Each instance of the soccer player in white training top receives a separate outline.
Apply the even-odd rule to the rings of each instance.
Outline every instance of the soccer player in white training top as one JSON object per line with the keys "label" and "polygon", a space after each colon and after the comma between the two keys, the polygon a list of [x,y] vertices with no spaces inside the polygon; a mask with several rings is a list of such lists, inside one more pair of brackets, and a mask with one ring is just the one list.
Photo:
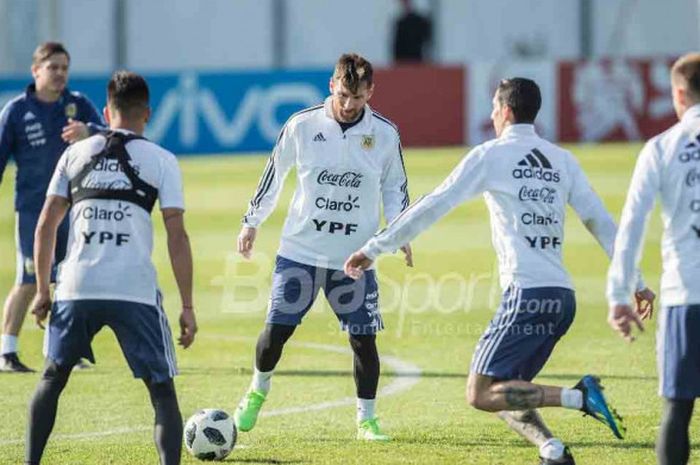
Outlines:
{"label": "soccer player in white training top", "polygon": [[[55,421],[59,397],[67,382],[73,365],[83,356],[95,362],[91,346],[92,338],[105,326],[113,330],[134,376],[142,379],[149,392],[155,415],[154,437],[162,465],[180,464],[182,437],[182,421],[173,381],[177,371],[171,333],[158,287],[155,267],[152,262],[153,234],[151,212],[158,201],[167,234],[168,249],[182,304],[180,344],[185,348],[193,344],[196,328],[192,299],[192,259],[189,241],[184,225],[184,204],[180,171],[174,154],[141,137],[150,115],[149,91],[146,81],[134,73],[119,70],[109,80],[105,118],[111,129],[69,146],[61,157],[52,178],[36,232],[34,256],[37,268],[37,294],[32,305],[39,326],[51,311],[45,342],[47,356],[45,368],[30,404],[26,448],[26,465],[38,465]],[[59,266],[58,279],[52,307],[49,286],[50,270],[57,230],[70,206],[70,226],[66,258]]]}
{"label": "soccer player in white training top", "polygon": [[640,318],[632,308],[628,293],[634,284],[634,264],[640,259],[645,225],[656,197],[660,197],[664,230],[662,242],[663,271],[661,281],[661,310],[657,336],[657,353],[660,382],[659,391],[665,402],[657,444],[657,456],[659,465],[680,465],[688,462],[690,447],[688,430],[696,397],[700,396],[700,262],[700,54],[694,53],[682,57],[672,66],[671,77],[673,105],[680,121],[671,128],[649,140],[639,155],[623,211],[615,246],[615,253],[609,270],[607,291],[610,324],[626,338],[632,340],[632,327],[636,325],[642,329]]}
{"label": "soccer player in white training top", "polygon": [[[607,253],[611,256],[616,226],[571,153],[539,137],[535,131],[534,122],[541,105],[541,95],[536,83],[523,77],[501,80],[493,99],[492,121],[498,138],[477,146],[466,156],[445,181],[430,194],[415,203],[346,261],[345,270],[348,275],[359,278],[379,255],[396,249],[397,245],[408,242],[460,203],[483,193],[490,213],[493,243],[498,255],[501,285],[504,291],[500,307],[477,345],[472,361],[467,388],[467,401],[477,409],[497,413],[513,429],[538,447],[543,464],[573,464],[574,460],[568,448],[548,430],[536,409],[543,407],[563,407],[581,410],[608,425],[617,437],[622,437],[621,427],[615,414],[607,405],[597,378],[586,374],[573,389],[535,384],[531,382],[545,364],[559,339],[566,333],[574,318],[576,305],[572,283],[562,263],[562,253],[566,204],[570,204]],[[639,299],[654,299],[650,290],[640,290]]]}
{"label": "soccer player in white training top", "polygon": [[[370,270],[358,282],[346,277],[342,269],[345,258],[369,239],[379,227],[381,205],[387,221],[391,221],[408,206],[407,179],[403,163],[399,134],[396,126],[367,105],[374,91],[372,65],[357,54],[344,54],[339,58],[330,82],[330,95],[323,104],[298,112],[289,119],[282,130],[244,219],[237,250],[245,257],[250,256],[258,229],[275,207],[286,175],[291,167],[296,167],[297,187],[288,212],[277,257],[266,324],[258,339],[253,380],[233,417],[240,431],[249,431],[254,427],[262,404],[268,395],[273,371],[281,356],[283,347],[312,305],[321,287],[341,325],[349,334],[349,341],[354,354],[354,373],[357,397],[357,439],[386,441],[389,437],[381,432],[375,413],[375,401],[380,369],[375,335],[383,326],[378,304],[378,287],[374,271]],[[410,246],[403,247],[408,265],[412,265]]]}

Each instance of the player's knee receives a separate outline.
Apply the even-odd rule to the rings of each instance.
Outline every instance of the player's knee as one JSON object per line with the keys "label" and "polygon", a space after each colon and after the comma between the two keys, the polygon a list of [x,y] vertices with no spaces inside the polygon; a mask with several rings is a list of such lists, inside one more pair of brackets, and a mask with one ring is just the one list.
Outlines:
{"label": "player's knee", "polygon": [[13,290],[13,292],[18,298],[23,299],[28,299],[32,298],[36,293],[36,284],[32,283],[26,283],[24,284],[17,284]]}
{"label": "player's knee", "polygon": [[479,410],[491,412],[498,411],[492,407],[488,397],[488,390],[482,383],[478,383],[470,373],[470,376],[467,383],[466,396],[467,403],[471,406]]}
{"label": "player's knee", "polygon": [[349,341],[353,352],[359,356],[366,355],[371,356],[377,354],[376,341],[376,335],[349,335]]}
{"label": "player's knee", "polygon": [[476,388],[472,383],[468,383],[466,391],[466,400],[469,405],[475,408],[480,409],[481,402],[478,390]]}
{"label": "player's knee", "polygon": [[267,324],[261,333],[258,340],[258,346],[262,349],[269,349],[274,347],[281,348],[293,334],[296,328],[295,326],[272,324]]}
{"label": "player's knee", "polygon": [[157,400],[170,399],[176,397],[176,393],[174,383],[172,379],[166,380],[168,381],[154,383],[149,381],[145,382],[151,395],[152,399]]}
{"label": "player's knee", "polygon": [[466,393],[466,399],[468,404],[473,407],[479,410],[486,410],[485,405],[479,392],[473,389],[468,389]]}
{"label": "player's knee", "polygon": [[42,380],[46,382],[60,386],[65,386],[70,375],[72,367],[69,366],[59,365],[52,361],[48,360],[44,368],[42,375]]}

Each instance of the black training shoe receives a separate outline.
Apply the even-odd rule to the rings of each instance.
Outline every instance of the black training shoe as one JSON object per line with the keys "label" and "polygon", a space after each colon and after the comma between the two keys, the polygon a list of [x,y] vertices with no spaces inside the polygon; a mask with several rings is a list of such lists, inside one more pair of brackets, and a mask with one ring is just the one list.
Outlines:
{"label": "black training shoe", "polygon": [[36,371],[30,368],[25,365],[19,360],[17,352],[12,352],[0,356],[0,372],[28,373],[33,373]]}
{"label": "black training shoe", "polygon": [[561,458],[555,460],[551,459],[547,459],[540,457],[541,460],[540,465],[575,465],[575,461],[568,447],[565,447],[564,452]]}

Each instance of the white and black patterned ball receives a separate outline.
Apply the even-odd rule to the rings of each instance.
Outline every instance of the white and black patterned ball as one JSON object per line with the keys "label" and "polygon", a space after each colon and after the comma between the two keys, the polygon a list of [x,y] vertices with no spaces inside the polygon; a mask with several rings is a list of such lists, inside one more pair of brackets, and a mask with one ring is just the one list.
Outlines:
{"label": "white and black patterned ball", "polygon": [[203,409],[194,414],[187,420],[184,430],[184,443],[189,453],[200,460],[209,461],[221,460],[228,456],[233,449],[237,438],[237,431],[233,419],[226,412],[216,409]]}

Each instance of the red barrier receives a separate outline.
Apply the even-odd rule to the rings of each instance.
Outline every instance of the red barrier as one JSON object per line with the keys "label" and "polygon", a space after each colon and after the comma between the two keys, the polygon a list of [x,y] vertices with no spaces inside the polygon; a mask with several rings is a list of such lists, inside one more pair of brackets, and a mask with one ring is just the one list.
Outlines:
{"label": "red barrier", "polygon": [[558,65],[559,94],[558,99],[558,140],[574,142],[625,140],[645,140],[665,130],[677,121],[673,110],[670,91],[669,72],[672,60],[666,58],[651,60],[606,60],[586,62],[563,62]]}
{"label": "red barrier", "polygon": [[386,69],[375,70],[375,93],[370,102],[371,106],[398,125],[404,146],[429,146],[462,145],[464,141],[464,123],[466,103],[464,98],[465,78],[464,67],[436,67],[435,66],[402,66]]}

